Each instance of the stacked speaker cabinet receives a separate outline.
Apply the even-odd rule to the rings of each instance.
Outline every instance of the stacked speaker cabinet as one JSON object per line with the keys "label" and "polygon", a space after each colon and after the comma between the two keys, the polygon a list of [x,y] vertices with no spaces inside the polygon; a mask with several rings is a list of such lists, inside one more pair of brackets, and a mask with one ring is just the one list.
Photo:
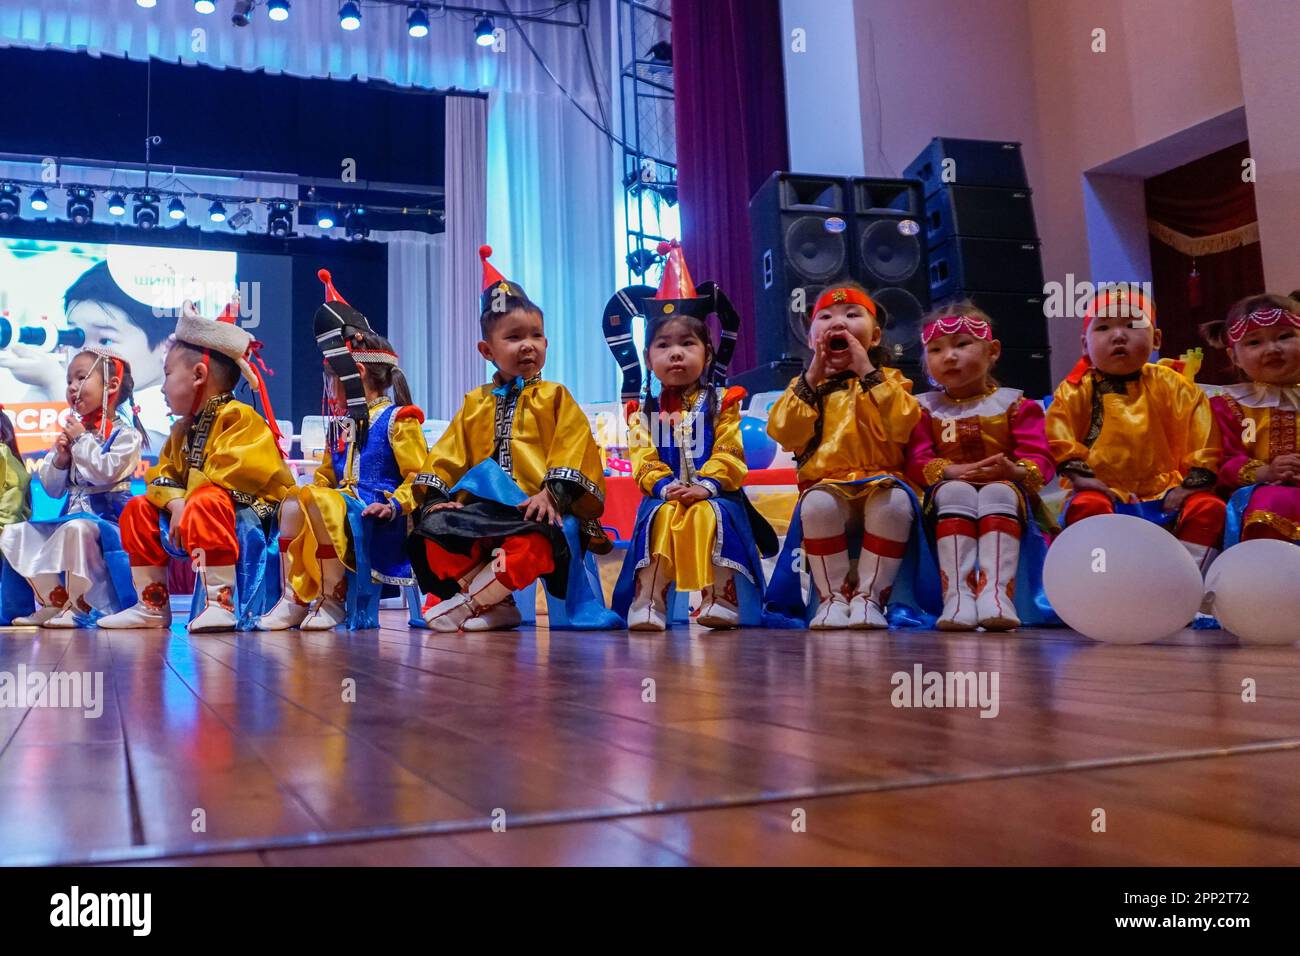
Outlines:
{"label": "stacked speaker cabinet", "polygon": [[753,256],[758,367],[731,379],[753,393],[784,388],[811,358],[806,335],[807,315],[820,288],[834,281],[854,278],[869,290],[884,312],[883,342],[894,364],[919,383],[919,320],[929,306],[929,291],[923,184],[917,181],[806,175],[777,172],[751,198],[750,213]]}
{"label": "stacked speaker cabinet", "polygon": [[989,314],[1004,349],[994,374],[1003,384],[1023,389],[1031,397],[1039,398],[1051,391],[1050,353],[1046,321],[1043,311],[1043,275],[1040,246],[1020,143],[944,138],[935,138],[903,173],[922,182],[925,195],[925,225],[931,300],[937,305],[969,299]]}

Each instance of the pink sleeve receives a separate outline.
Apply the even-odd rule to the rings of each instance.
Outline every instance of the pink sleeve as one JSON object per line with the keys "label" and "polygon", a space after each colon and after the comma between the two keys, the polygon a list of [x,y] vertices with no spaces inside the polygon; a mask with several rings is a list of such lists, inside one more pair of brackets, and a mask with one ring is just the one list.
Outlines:
{"label": "pink sleeve", "polygon": [[938,456],[933,440],[932,419],[928,410],[922,407],[920,419],[911,433],[906,452],[908,478],[921,488],[928,485],[924,473],[925,467]]}
{"label": "pink sleeve", "polygon": [[1038,402],[1028,399],[1022,399],[1010,423],[1010,427],[1014,448],[1011,458],[1016,461],[1025,460],[1033,462],[1040,472],[1044,483],[1051,481],[1055,474],[1055,464],[1046,438],[1044,410]]}
{"label": "pink sleeve", "polygon": [[1211,409],[1221,435],[1223,451],[1223,462],[1219,471],[1219,483],[1226,487],[1235,488],[1240,486],[1240,471],[1251,459],[1242,439],[1242,419],[1237,408],[1225,397],[1220,395],[1210,398]]}

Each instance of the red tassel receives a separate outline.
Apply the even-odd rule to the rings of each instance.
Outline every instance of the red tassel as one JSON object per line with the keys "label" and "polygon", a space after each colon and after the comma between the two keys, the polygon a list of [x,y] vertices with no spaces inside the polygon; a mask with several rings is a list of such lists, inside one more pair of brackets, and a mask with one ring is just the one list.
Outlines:
{"label": "red tassel", "polygon": [[283,437],[278,427],[266,387],[263,371],[268,375],[273,374],[260,357],[259,352],[264,343],[254,339],[250,344],[245,356],[256,380],[258,393],[263,409],[263,413],[275,440],[277,449],[282,459],[287,460],[287,454],[282,444]]}
{"label": "red tassel", "polygon": [[1201,281],[1201,277],[1194,264],[1188,278],[1188,300],[1190,308],[1199,308],[1202,304]]}

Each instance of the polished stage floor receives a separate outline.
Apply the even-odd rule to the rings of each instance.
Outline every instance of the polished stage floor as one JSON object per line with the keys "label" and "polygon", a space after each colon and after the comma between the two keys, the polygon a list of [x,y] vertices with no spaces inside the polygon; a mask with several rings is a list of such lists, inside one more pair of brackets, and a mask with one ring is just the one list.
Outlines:
{"label": "polished stage floor", "polygon": [[[103,672],[104,704],[98,719],[73,709],[0,707],[0,863],[326,864],[1292,864],[1300,857],[1300,648],[1248,648],[1222,632],[1184,632],[1162,645],[1102,647],[1067,631],[979,634],[746,631],[723,634],[683,628],[666,635],[532,631],[471,636],[410,631],[397,612],[385,612],[384,628],[352,634],[279,633],[188,637],[185,633],[0,630],[0,670]],[[983,719],[977,707],[894,707],[894,673],[923,670],[998,673],[998,713]],[[1253,682],[1255,701],[1243,701],[1243,682]]]}

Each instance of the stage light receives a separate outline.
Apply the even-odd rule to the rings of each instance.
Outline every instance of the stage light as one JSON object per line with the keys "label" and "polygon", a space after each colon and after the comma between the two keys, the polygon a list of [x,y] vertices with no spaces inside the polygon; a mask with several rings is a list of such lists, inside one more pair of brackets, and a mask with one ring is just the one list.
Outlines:
{"label": "stage light", "polygon": [[194,8],[197,13],[207,15],[214,13],[216,9],[216,5],[215,0],[194,0]]}
{"label": "stage light", "polygon": [[2,183],[0,187],[0,222],[5,222],[18,217],[21,206],[21,196],[19,187],[12,183]]}
{"label": "stage light", "polygon": [[411,37],[422,38],[429,34],[429,19],[422,5],[417,5],[409,14],[407,22],[408,33]]}
{"label": "stage light", "polygon": [[156,6],[156,0],[136,0],[137,5],[143,8],[152,8]]}
{"label": "stage light", "polygon": [[67,215],[70,221],[77,225],[83,225],[93,219],[93,202],[94,192],[87,187],[76,186],[67,188],[68,201],[67,208]]}
{"label": "stage light", "polygon": [[186,210],[184,204],[179,197],[175,197],[168,205],[168,214],[171,219],[179,221],[186,218]]}
{"label": "stage light", "polygon": [[365,223],[365,209],[360,206],[353,206],[345,218],[345,230],[348,240],[358,240],[366,238],[370,232]]}
{"label": "stage light", "polygon": [[490,16],[484,15],[478,21],[475,28],[475,33],[476,43],[481,46],[491,46],[494,41],[495,27],[493,19]]}
{"label": "stage light", "polygon": [[336,224],[333,211],[327,208],[321,208],[318,213],[316,224],[318,228],[325,230],[332,229]]}
{"label": "stage light", "polygon": [[144,190],[134,193],[133,220],[138,229],[152,229],[159,223],[159,195],[151,190]]}
{"label": "stage light", "polygon": [[340,6],[339,13],[340,26],[345,30],[351,31],[359,28],[361,24],[361,13],[358,4],[352,0],[347,0]]}
{"label": "stage light", "polygon": [[649,249],[643,247],[635,250],[627,255],[625,261],[630,271],[637,276],[644,276],[648,269],[658,262],[663,261],[663,256],[657,254]]}
{"label": "stage light", "polygon": [[120,216],[124,214],[126,209],[124,196],[119,192],[114,192],[110,197],[108,203],[108,209],[110,213],[115,216]]}
{"label": "stage light", "polygon": [[33,210],[40,211],[44,211],[48,209],[48,199],[44,189],[38,188],[31,193],[30,203]]}
{"label": "stage light", "polygon": [[271,0],[268,4],[268,15],[271,20],[279,22],[287,20],[290,12],[290,3],[286,0]]}
{"label": "stage light", "polygon": [[226,220],[226,211],[224,205],[218,200],[216,200],[210,205],[208,213],[210,221],[219,223]]}
{"label": "stage light", "polygon": [[242,228],[252,221],[254,215],[246,206],[242,206],[227,219],[227,226],[233,230],[237,230]]}
{"label": "stage light", "polygon": [[291,233],[293,228],[293,217],[294,203],[284,200],[275,200],[270,203],[267,222],[267,231],[270,236],[283,237]]}
{"label": "stage light", "polygon": [[239,27],[245,27],[249,24],[254,3],[253,0],[235,0],[232,12],[231,19],[232,24]]}

